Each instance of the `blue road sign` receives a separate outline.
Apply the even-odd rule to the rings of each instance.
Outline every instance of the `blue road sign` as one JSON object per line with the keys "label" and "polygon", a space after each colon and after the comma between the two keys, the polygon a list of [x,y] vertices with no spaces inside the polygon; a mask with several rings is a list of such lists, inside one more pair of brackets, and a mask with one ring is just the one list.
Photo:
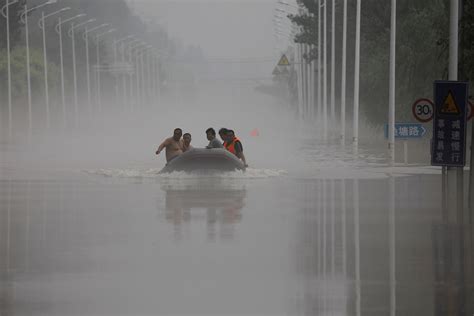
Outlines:
{"label": "blue road sign", "polygon": [[466,159],[466,132],[468,93],[468,83],[455,81],[435,81],[434,86],[434,96],[435,104],[434,109],[433,132],[433,140],[431,150],[431,165],[437,166],[464,167]]}
{"label": "blue road sign", "polygon": [[[394,133],[395,131],[395,138],[402,139],[406,139],[419,138],[423,137],[426,133],[426,128],[420,123],[396,123]],[[385,138],[388,138],[388,124],[385,124]]]}

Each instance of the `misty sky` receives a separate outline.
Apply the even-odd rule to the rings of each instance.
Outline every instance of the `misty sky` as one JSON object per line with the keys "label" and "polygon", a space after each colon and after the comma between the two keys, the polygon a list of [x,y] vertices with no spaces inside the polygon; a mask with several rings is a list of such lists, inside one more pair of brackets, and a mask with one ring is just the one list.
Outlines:
{"label": "misty sky", "polygon": [[273,32],[272,18],[274,14],[276,0],[128,0],[140,15],[147,18],[156,17],[158,23],[166,27],[171,37],[180,39],[184,45],[197,45],[201,46],[205,54],[210,57],[237,57],[242,58],[275,56],[275,44]]}

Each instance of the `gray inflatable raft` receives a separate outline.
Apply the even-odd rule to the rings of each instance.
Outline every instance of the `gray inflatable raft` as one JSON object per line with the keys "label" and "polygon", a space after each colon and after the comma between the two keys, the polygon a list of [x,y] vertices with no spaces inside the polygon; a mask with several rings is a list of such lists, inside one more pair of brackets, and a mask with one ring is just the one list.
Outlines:
{"label": "gray inflatable raft", "polygon": [[175,171],[183,171],[187,172],[200,171],[226,171],[245,170],[244,164],[234,155],[224,149],[215,149],[195,148],[180,155],[168,163],[166,165],[159,173],[169,173]]}

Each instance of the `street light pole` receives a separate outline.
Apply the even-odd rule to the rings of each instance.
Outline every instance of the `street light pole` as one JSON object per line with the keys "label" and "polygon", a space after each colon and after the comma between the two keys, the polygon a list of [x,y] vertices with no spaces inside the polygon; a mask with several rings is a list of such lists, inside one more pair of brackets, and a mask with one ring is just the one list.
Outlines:
{"label": "street light pole", "polygon": [[[129,51],[129,62],[132,66],[133,64],[133,50],[134,50],[142,46],[146,45],[145,43],[141,42],[138,40],[134,41],[131,42],[136,44],[130,46]],[[133,91],[134,87],[133,86],[134,82],[133,81],[133,73],[131,73],[130,76],[130,93],[129,91],[130,97],[130,99],[131,109],[133,113],[134,107],[134,103],[133,96],[134,98]],[[135,76],[137,81],[135,83],[137,87],[138,85],[139,75],[139,71],[138,62],[136,62],[135,69]],[[136,95],[137,100],[139,97],[139,91],[137,88]]]}
{"label": "street light pole", "polygon": [[346,78],[347,56],[347,0],[343,0],[343,30],[342,53],[342,65],[341,88],[341,133],[340,137],[342,145],[346,144],[345,143],[346,123]]}
{"label": "street light pole", "polygon": [[101,29],[101,28],[109,26],[109,24],[103,24],[99,25],[88,30],[87,25],[83,34],[83,40],[85,41],[86,59],[86,80],[87,90],[88,102],[89,116],[93,115],[92,114],[92,98],[91,94],[90,73],[90,68],[89,47],[89,41],[88,34],[91,32]]}
{"label": "street light pole", "polygon": [[302,44],[298,43],[297,46],[298,66],[298,114],[298,118],[301,119],[302,117],[302,109],[304,105],[303,74],[302,69],[303,71],[302,49]]}
{"label": "street light pole", "polygon": [[61,83],[61,92],[62,104],[63,120],[63,124],[65,128],[66,126],[66,110],[65,91],[64,68],[63,48],[62,31],[62,24],[66,23],[81,17],[85,16],[85,14],[80,14],[65,20],[62,20],[60,16],[58,19],[58,23],[55,28],[55,29],[59,36],[60,52],[60,61]]}
{"label": "street light pole", "polygon": [[62,32],[61,17],[59,17],[58,20],[59,35],[60,53],[60,62],[61,82],[61,93],[63,121],[64,129],[66,126],[66,109],[64,87],[64,68],[63,53]]}
{"label": "street light pole", "polygon": [[[127,102],[130,102],[129,104],[131,104],[131,99],[132,99],[131,94],[131,89],[129,90],[127,88],[127,75],[124,74],[122,79],[123,89],[123,94],[124,110],[126,107]],[[122,62],[125,62],[126,58],[125,53],[126,55],[126,48],[124,42],[122,42]],[[131,46],[141,41],[138,39],[134,39],[128,43],[128,48],[131,49],[129,48],[133,47]],[[132,67],[131,54],[129,50],[128,61],[128,62],[131,68]],[[128,74],[128,75],[130,82],[131,82],[132,78],[132,73]],[[129,94],[127,99],[127,90],[128,90]],[[131,87],[131,83],[129,86]]]}
{"label": "street light pole", "polygon": [[13,124],[12,119],[12,90],[11,67],[10,44],[10,33],[9,10],[9,6],[19,1],[15,0],[10,3],[10,0],[6,0],[6,4],[1,10],[2,15],[6,18],[6,22],[7,44],[7,56],[8,90],[8,125],[9,137],[13,136],[12,135]]}
{"label": "street light pole", "polygon": [[160,96],[161,95],[160,90],[160,84],[161,86],[160,77],[160,64],[159,53],[155,53],[157,54],[154,57],[155,65],[154,69],[155,73],[154,80],[154,84],[153,89],[154,87],[155,92],[156,100],[155,98],[157,105],[159,100],[158,99]]}
{"label": "street light pole", "polygon": [[25,4],[24,8],[25,16],[25,21],[24,19],[25,26],[25,30],[26,50],[27,72],[27,84],[28,106],[28,128],[29,126],[28,133],[29,137],[33,136],[32,135],[32,102],[31,79],[30,61],[29,44],[29,40],[28,17],[28,11],[27,4]]}
{"label": "street light pole", "polygon": [[[123,42],[129,39],[133,38],[133,35],[130,35],[117,40],[114,40],[113,46],[114,50],[114,67],[117,67],[118,61],[118,44],[121,44],[122,51],[123,49]],[[118,71],[115,75],[115,98],[116,102],[114,103],[118,104],[119,102],[119,73]],[[123,67],[123,63],[124,61],[122,57],[122,63],[121,67]],[[122,56],[123,58],[123,53]]]}
{"label": "street light pole", "polygon": [[[49,102],[48,75],[47,58],[46,41],[45,32],[45,28],[43,24],[43,27],[39,27],[42,29],[43,47],[43,54],[44,60],[43,64],[44,70],[44,74],[45,94],[46,109],[47,121],[47,128],[50,128],[50,113]],[[42,21],[44,21],[45,15],[43,10],[42,15]]]}
{"label": "street light pole", "polygon": [[321,79],[322,81],[321,66],[321,25],[322,27],[321,18],[321,1],[323,0],[318,0],[318,111],[317,109],[318,120],[320,123],[322,112],[322,97],[321,93],[322,88],[321,86],[322,84]]}
{"label": "street light pole", "polygon": [[332,16],[331,21],[332,25],[331,42],[331,124],[335,124],[335,12],[336,8],[335,3],[336,0],[332,0],[332,5],[331,14]]}
{"label": "street light pole", "polygon": [[32,135],[32,102],[31,79],[31,67],[29,45],[29,24],[28,13],[47,5],[56,3],[58,0],[51,0],[29,9],[27,3],[25,4],[24,9],[20,16],[20,20],[25,24],[25,31],[26,53],[27,86],[28,102],[28,122],[29,130],[28,134],[30,138]]}
{"label": "street light pole", "polygon": [[323,75],[323,130],[324,128],[323,134],[324,140],[327,140],[328,134],[328,116],[327,87],[327,78],[328,74],[327,69],[327,0],[324,0],[323,21],[323,70],[324,68]]}
{"label": "street light pole", "polygon": [[96,19],[90,19],[86,21],[78,24],[71,23],[71,27],[68,32],[68,34],[70,37],[72,41],[72,46],[73,68],[73,74],[74,96],[74,105],[75,121],[75,125],[77,128],[78,124],[78,98],[77,75],[76,53],[75,46],[75,29],[76,29],[85,25],[96,21]]}
{"label": "street light pole", "polygon": [[77,67],[76,60],[75,39],[75,34],[74,30],[75,24],[71,22],[71,27],[72,33],[71,31],[72,49],[73,69],[73,74],[74,106],[74,116],[75,126],[77,129],[78,125],[78,97],[77,76]]}
{"label": "street light pole", "polygon": [[44,78],[45,92],[46,114],[46,118],[47,128],[50,129],[50,108],[49,93],[48,72],[46,40],[45,23],[45,19],[54,15],[59,14],[70,9],[69,6],[61,9],[47,15],[42,10],[41,18],[38,23],[39,28],[42,30],[43,47],[44,69]]}
{"label": "street light pole", "polygon": [[[447,196],[449,205],[456,206],[453,210],[456,209],[456,214],[452,214],[456,220],[454,221],[462,230],[463,228],[464,217],[463,212],[464,187],[463,172],[464,167],[447,167],[446,177],[447,175]],[[454,81],[458,80],[459,33],[459,0],[450,0],[450,21],[449,44],[449,80]],[[472,165],[471,167],[471,175],[472,173]],[[462,243],[460,247],[463,247]]]}
{"label": "street light pole", "polygon": [[389,140],[388,143],[390,165],[394,165],[395,161],[395,102],[396,70],[396,0],[391,0],[391,14],[390,47],[390,67],[389,90],[389,102],[388,135]]}
{"label": "street light pole", "polygon": [[354,99],[353,106],[354,108],[353,113],[353,141],[354,153],[357,153],[358,148],[359,128],[359,95],[360,63],[360,35],[361,13],[361,0],[357,0],[356,17],[356,28],[355,51],[355,59],[354,82]]}
{"label": "street light pole", "polygon": [[158,73],[157,72],[157,58],[154,51],[152,55],[150,56],[151,60],[151,65],[152,70],[151,77],[150,96],[152,101],[156,102],[158,97],[157,80]]}
{"label": "street light pole", "polygon": [[107,31],[96,35],[96,43],[97,63],[97,101],[99,112],[100,114],[102,111],[101,82],[101,76],[100,71],[101,73],[100,62],[100,38],[115,31],[115,29],[111,29]]}
{"label": "street light pole", "polygon": [[148,97],[149,87],[150,68],[149,61],[149,55],[146,50],[142,55],[142,66],[143,72],[142,70],[143,86],[143,101],[145,107],[149,99]]}

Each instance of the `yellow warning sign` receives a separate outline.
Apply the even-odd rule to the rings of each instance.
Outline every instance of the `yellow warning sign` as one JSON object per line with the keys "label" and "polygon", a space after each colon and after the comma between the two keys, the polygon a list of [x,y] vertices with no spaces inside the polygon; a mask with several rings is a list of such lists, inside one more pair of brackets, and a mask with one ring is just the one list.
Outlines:
{"label": "yellow warning sign", "polygon": [[451,90],[449,90],[449,92],[443,103],[441,108],[440,109],[440,113],[443,114],[451,114],[458,115],[461,113],[459,108],[456,103],[453,95]]}
{"label": "yellow warning sign", "polygon": [[290,64],[288,59],[286,55],[284,54],[283,54],[278,63],[278,66],[289,66]]}

